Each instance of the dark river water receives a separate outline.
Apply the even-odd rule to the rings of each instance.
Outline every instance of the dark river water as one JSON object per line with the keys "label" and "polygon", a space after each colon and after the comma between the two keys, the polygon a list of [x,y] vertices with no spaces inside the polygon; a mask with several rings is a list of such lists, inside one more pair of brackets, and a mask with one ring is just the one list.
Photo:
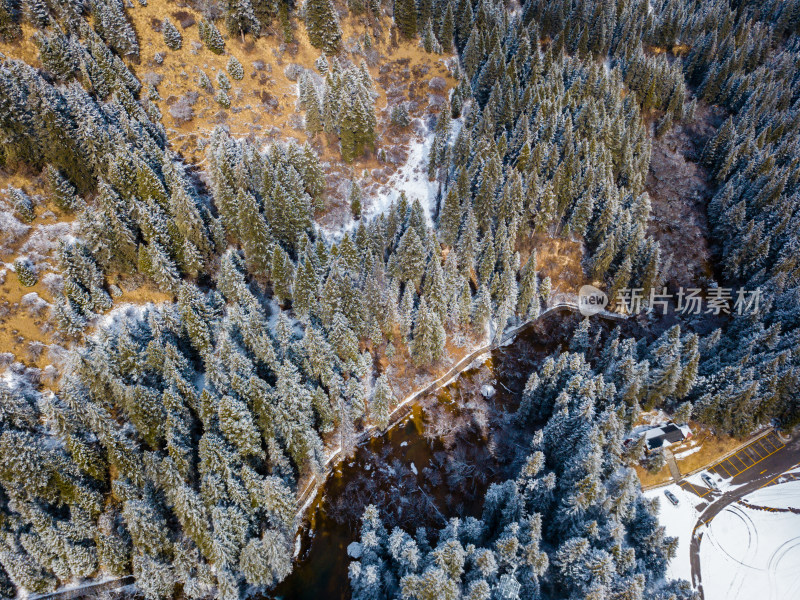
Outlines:
{"label": "dark river water", "polygon": [[[418,526],[440,528],[450,517],[480,516],[483,494],[490,484],[513,476],[527,451],[533,431],[520,431],[509,417],[517,407],[528,375],[549,355],[566,344],[578,319],[566,311],[550,314],[523,331],[507,346],[495,350],[478,366],[473,365],[445,389],[415,402],[407,417],[381,436],[372,438],[360,446],[333,471],[307,513],[303,529],[301,550],[292,573],[268,598],[291,600],[345,600],[350,598],[347,545],[359,538],[359,517],[368,503],[378,506],[388,530],[399,525],[413,533]],[[481,386],[490,384],[497,392],[487,400],[481,393]]]}

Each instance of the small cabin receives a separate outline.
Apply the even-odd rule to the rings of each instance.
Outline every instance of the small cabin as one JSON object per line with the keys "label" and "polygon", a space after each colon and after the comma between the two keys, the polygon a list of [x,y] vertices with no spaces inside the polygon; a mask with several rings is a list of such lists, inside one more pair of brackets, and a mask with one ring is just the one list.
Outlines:
{"label": "small cabin", "polygon": [[646,430],[643,434],[646,441],[648,451],[656,450],[668,447],[674,444],[682,442],[692,437],[692,432],[688,426],[678,426],[672,422],[664,425]]}

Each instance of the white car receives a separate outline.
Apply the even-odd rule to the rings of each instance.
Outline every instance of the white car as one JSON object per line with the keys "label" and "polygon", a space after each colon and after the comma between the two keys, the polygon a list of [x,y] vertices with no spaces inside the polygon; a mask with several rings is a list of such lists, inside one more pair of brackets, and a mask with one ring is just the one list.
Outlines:
{"label": "white car", "polygon": [[710,476],[706,473],[702,473],[701,478],[709,489],[713,489],[717,491],[718,487],[717,485]]}

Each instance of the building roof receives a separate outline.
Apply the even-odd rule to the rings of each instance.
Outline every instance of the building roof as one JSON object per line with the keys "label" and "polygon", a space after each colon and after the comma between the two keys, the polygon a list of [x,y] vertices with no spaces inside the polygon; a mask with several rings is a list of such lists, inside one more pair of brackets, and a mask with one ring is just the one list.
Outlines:
{"label": "building roof", "polygon": [[679,427],[673,423],[669,423],[660,427],[652,428],[643,433],[649,449],[655,449],[667,445],[681,441],[690,436],[691,432],[688,427]]}

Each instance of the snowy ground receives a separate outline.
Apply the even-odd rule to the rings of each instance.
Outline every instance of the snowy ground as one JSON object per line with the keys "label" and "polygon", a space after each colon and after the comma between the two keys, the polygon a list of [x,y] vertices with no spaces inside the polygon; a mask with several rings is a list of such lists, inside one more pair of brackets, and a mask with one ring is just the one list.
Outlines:
{"label": "snowy ground", "polygon": [[[739,504],[731,504],[707,526],[701,545],[700,558],[705,600],[750,600],[756,598],[767,600],[788,600],[800,597],[800,515],[789,512],[772,512],[747,508]],[[800,507],[800,482],[793,481],[758,490],[744,498],[749,504],[777,508]]]}
{"label": "snowy ground", "polygon": [[[693,529],[698,519],[699,513],[695,507],[699,505],[706,505],[705,501],[673,484],[645,492],[644,496],[651,498],[658,498],[660,504],[659,521],[665,527],[667,536],[678,538],[679,542],[676,557],[668,564],[667,577],[671,579],[683,579],[691,582],[690,549],[690,543]],[[665,490],[671,491],[679,500],[679,504],[675,507],[669,502],[664,494]]]}
{"label": "snowy ground", "polygon": [[[692,534],[700,514],[696,507],[706,508],[708,501],[674,484],[644,492],[644,496],[650,498],[658,498],[660,503],[659,521],[665,528],[667,536],[678,538],[679,542],[676,558],[669,563],[667,577],[673,579],[683,579],[691,582],[690,545]],[[732,491],[740,486],[728,484],[728,480],[724,480],[711,474],[712,478],[722,492]],[[683,480],[693,485],[698,489],[705,488],[706,484],[701,480],[701,473],[697,473]],[[669,502],[664,494],[665,490],[671,491],[679,500],[678,506],[674,506]]]}
{"label": "snowy ground", "polygon": [[[700,548],[700,566],[705,600],[788,600],[800,597],[800,515],[790,512],[776,512],[749,508],[734,502],[700,530],[704,533]],[[676,485],[670,485],[646,492],[645,497],[659,498],[660,506],[659,520],[665,527],[667,535],[677,537],[679,541],[677,554],[668,567],[668,577],[691,581],[690,542],[699,515],[696,506],[706,506],[706,501]],[[800,481],[792,481],[761,489],[746,496],[743,500],[749,505],[779,509],[800,508]],[[671,491],[680,501],[678,506],[673,506],[664,495],[665,490]],[[702,485],[698,474],[689,479],[693,484]],[[731,491],[735,486],[722,485],[724,491]]]}
{"label": "snowy ground", "polygon": [[[394,202],[398,200],[402,191],[410,204],[418,199],[424,211],[429,226],[433,226],[439,183],[428,179],[427,171],[430,152],[435,136],[433,130],[420,120],[416,118],[415,123],[416,134],[409,143],[406,160],[388,180],[385,184],[379,186],[375,189],[365,189],[365,206],[362,217],[365,221],[369,221],[381,214],[386,213]],[[354,231],[359,222],[349,219],[339,227],[319,227],[320,231],[328,242],[338,242],[345,233]],[[451,120],[448,144],[453,144],[463,125],[464,118]]]}
{"label": "snowy ground", "polygon": [[389,179],[384,187],[388,192],[377,194],[366,201],[369,205],[364,215],[367,220],[387,211],[392,203],[398,199],[401,192],[405,192],[407,200],[412,204],[415,199],[419,200],[425,212],[429,225],[432,225],[433,214],[435,209],[434,204],[437,191],[437,183],[429,181],[427,175],[427,168],[430,151],[434,137],[434,132],[425,128],[425,132],[422,138],[414,138],[410,144],[406,161]]}

